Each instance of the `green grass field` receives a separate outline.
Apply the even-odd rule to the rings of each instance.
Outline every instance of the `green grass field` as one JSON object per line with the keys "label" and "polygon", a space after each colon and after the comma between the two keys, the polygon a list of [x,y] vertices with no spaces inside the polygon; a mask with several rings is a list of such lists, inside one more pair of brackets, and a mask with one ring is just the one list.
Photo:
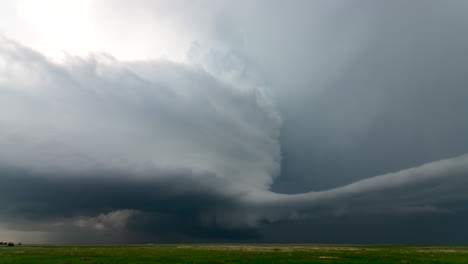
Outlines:
{"label": "green grass field", "polygon": [[0,263],[22,263],[26,264],[47,263],[73,264],[78,263],[193,263],[393,263],[468,263],[468,246],[373,246],[349,245],[287,245],[219,244],[202,244],[200,245],[129,245],[57,246],[53,245],[47,246],[37,245],[31,246],[27,245],[11,247],[0,247]]}

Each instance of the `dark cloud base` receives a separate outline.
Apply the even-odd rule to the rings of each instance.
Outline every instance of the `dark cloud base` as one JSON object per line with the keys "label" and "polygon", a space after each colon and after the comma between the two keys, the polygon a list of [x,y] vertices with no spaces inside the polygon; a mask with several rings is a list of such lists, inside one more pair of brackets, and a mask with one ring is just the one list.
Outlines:
{"label": "dark cloud base", "polygon": [[[228,184],[222,180],[217,182],[212,174],[196,174],[187,170],[173,171],[162,171],[154,178],[142,178],[110,172],[53,175],[23,170],[3,169],[0,179],[0,192],[6,199],[2,200],[0,215],[11,229],[26,231],[42,230],[52,232],[47,239],[56,243],[183,243],[238,242],[291,243],[355,243],[462,244],[466,243],[468,212],[466,208],[467,197],[464,191],[467,185],[465,165],[466,156],[459,158],[436,162],[421,167],[379,177],[322,193],[310,193],[300,196],[286,196],[275,202],[259,202],[253,199],[246,203],[242,198],[243,194],[227,194],[221,186]],[[112,220],[114,212],[124,212],[132,210],[122,225]],[[227,216],[244,224],[234,225],[219,216]],[[257,216],[252,225],[243,218]],[[94,228],[99,224],[104,224],[102,228]],[[288,212],[295,212],[295,216],[288,215]]]}
{"label": "dark cloud base", "polygon": [[380,215],[372,214],[367,214],[336,218],[327,218],[315,220],[299,221],[284,221],[263,226],[260,230],[260,241],[267,243],[319,243],[352,244],[404,244],[427,245],[441,244],[460,245],[466,245],[466,238],[468,234],[468,230],[465,225],[468,220],[468,212],[455,214],[453,213],[441,214],[431,213],[412,215],[394,215],[384,214]]}
{"label": "dark cloud base", "polygon": [[[3,197],[0,213],[3,219],[10,219],[9,225],[17,229],[31,229],[30,225],[38,225],[60,219],[79,217],[94,217],[100,214],[129,209],[139,211],[134,215],[130,216],[123,230],[118,232],[125,231],[132,242],[157,241],[171,242],[194,241],[250,241],[259,237],[256,230],[251,228],[228,228],[216,223],[206,224],[202,222],[203,216],[215,211],[235,210],[238,206],[233,198],[219,192],[216,186],[208,186],[201,184],[201,178],[210,176],[187,174],[187,172],[178,172],[166,173],[166,177],[160,177],[156,179],[143,179],[137,180],[124,177],[116,177],[116,172],[111,172],[88,175],[45,175],[17,170],[3,170],[0,179],[0,192]],[[69,243],[80,239],[70,235],[70,230],[62,230],[65,236],[70,237]],[[28,225],[24,226],[18,225],[19,220],[27,221]],[[55,238],[62,241],[68,241],[63,238]],[[204,182],[213,183],[213,179]],[[81,232],[92,232],[87,229]]]}

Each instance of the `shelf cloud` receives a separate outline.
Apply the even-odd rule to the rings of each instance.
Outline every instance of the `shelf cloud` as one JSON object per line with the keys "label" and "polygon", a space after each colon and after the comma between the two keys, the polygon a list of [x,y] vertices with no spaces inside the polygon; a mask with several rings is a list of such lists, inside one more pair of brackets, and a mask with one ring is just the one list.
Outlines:
{"label": "shelf cloud", "polygon": [[[103,242],[150,239],[153,235],[164,241],[241,239],[259,239],[258,228],[276,222],[340,217],[364,214],[376,215],[441,214],[465,213],[468,164],[467,155],[434,162],[417,167],[366,179],[334,189],[296,194],[280,194],[269,190],[278,174],[281,160],[279,140],[280,118],[267,98],[253,86],[236,87],[235,82],[226,82],[207,72],[200,65],[175,63],[166,61],[144,61],[122,62],[108,55],[97,54],[86,57],[69,57],[63,64],[53,63],[43,55],[3,38],[0,53],[1,125],[0,150],[1,166],[0,191],[4,197],[1,209],[2,225],[11,229],[47,231],[49,239],[67,243],[94,240]],[[95,232],[94,238],[81,235],[82,230]]]}
{"label": "shelf cloud", "polygon": [[50,0],[42,2],[5,0],[0,9],[0,191],[0,240],[41,243],[252,242],[285,243],[437,243],[466,244],[468,212],[468,139],[467,70],[466,4],[461,1],[429,1],[425,2],[357,0],[321,1],[256,1],[87,1],[73,2]]}

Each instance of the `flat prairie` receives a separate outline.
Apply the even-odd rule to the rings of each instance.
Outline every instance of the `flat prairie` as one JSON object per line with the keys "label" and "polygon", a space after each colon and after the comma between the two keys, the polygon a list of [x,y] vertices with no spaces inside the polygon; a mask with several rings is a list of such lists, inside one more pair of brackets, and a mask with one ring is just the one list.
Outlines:
{"label": "flat prairie", "polygon": [[0,247],[0,263],[16,263],[39,264],[43,263],[62,264],[72,264],[85,263],[89,264],[140,263],[393,263],[468,263],[468,246],[418,246],[384,245],[316,245],[306,244],[302,245],[278,244],[174,244],[170,245],[24,245],[12,247]]}

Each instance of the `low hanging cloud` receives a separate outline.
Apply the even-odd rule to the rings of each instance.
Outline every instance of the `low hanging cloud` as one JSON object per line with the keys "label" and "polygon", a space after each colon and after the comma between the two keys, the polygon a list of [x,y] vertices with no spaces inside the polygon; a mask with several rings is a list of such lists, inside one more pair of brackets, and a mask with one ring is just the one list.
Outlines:
{"label": "low hanging cloud", "polygon": [[229,74],[210,71],[198,63],[183,64],[166,61],[144,61],[122,62],[108,55],[97,54],[86,57],[68,57],[63,63],[55,63],[38,53],[7,39],[0,40],[0,192],[5,198],[0,203],[0,229],[35,232],[40,231],[45,242],[145,242],[150,239],[169,242],[190,241],[246,240],[259,238],[258,228],[273,222],[327,219],[361,215],[464,214],[468,199],[466,192],[468,185],[468,156],[432,162],[418,167],[363,180],[331,190],[290,195],[275,193],[268,190],[279,172],[281,160],[279,137],[281,122],[271,102],[262,90],[244,80],[238,81]]}
{"label": "low hanging cloud", "polygon": [[0,213],[3,219],[18,218],[61,222],[64,216],[75,220],[66,223],[86,223],[79,219],[126,210],[136,210],[144,213],[187,214],[197,220],[202,211],[225,206],[226,201],[255,189],[267,189],[279,171],[280,153],[278,140],[280,120],[262,92],[251,86],[237,86],[234,81],[226,82],[206,72],[202,66],[194,64],[180,64],[164,61],[121,62],[105,54],[91,55],[87,58],[69,57],[61,64],[53,63],[39,53],[3,38],[0,44],[0,113],[0,164],[2,193],[11,197]]}

